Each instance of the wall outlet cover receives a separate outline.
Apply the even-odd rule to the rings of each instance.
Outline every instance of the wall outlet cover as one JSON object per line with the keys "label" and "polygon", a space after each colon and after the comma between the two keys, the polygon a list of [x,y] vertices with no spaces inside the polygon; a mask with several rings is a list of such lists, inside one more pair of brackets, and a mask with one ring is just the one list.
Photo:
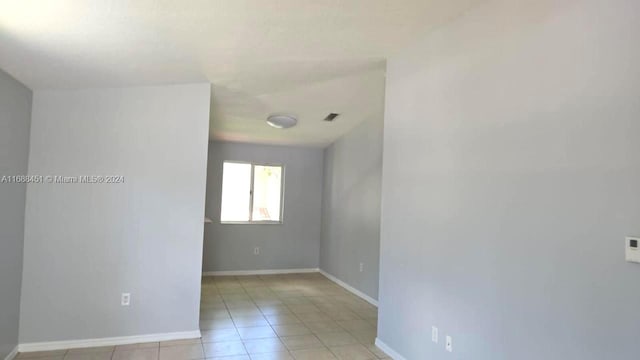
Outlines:
{"label": "wall outlet cover", "polygon": [[121,306],[129,306],[130,304],[131,297],[130,293],[122,293],[121,298]]}

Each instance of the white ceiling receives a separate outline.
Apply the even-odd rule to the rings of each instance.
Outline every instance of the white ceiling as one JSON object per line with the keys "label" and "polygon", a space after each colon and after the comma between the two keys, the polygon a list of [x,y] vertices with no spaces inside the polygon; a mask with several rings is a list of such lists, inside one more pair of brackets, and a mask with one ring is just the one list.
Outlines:
{"label": "white ceiling", "polygon": [[[0,67],[33,89],[57,89],[143,85],[208,81],[213,84],[211,123],[211,138],[246,142],[325,146],[368,117],[382,116],[384,96],[384,60],[418,35],[433,29],[483,0],[94,0],[0,0]],[[299,118],[299,126],[288,130],[272,130],[264,121],[269,113],[295,113]],[[343,114],[331,124],[321,121],[330,111]]]}

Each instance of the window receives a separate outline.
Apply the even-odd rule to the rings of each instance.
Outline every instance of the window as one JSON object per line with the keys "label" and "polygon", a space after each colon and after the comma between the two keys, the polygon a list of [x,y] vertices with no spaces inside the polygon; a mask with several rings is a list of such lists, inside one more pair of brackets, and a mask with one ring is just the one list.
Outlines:
{"label": "window", "polygon": [[282,223],[283,167],[276,165],[261,165],[248,163],[230,162],[224,162],[223,169],[221,210],[221,223]]}

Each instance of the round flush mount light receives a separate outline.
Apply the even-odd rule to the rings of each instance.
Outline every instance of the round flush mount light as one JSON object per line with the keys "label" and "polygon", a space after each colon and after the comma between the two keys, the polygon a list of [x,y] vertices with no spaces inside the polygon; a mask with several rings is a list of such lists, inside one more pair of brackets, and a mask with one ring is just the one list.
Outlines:
{"label": "round flush mount light", "polygon": [[272,115],[268,117],[266,123],[275,128],[282,129],[291,128],[297,124],[297,119],[290,115],[285,115],[279,114],[281,115]]}

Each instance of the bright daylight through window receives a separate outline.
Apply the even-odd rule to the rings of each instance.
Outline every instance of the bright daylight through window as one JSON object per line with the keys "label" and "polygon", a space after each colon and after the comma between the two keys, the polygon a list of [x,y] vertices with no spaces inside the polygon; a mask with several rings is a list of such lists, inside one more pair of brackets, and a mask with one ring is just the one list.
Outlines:
{"label": "bright daylight through window", "polygon": [[224,162],[223,169],[222,197],[221,206],[221,223],[280,223],[282,212],[282,199],[283,167],[252,164],[248,163]]}

